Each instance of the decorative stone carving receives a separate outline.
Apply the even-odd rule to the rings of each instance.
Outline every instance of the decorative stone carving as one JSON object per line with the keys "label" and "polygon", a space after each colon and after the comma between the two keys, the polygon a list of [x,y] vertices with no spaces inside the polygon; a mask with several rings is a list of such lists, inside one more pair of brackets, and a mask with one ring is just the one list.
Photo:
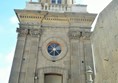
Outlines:
{"label": "decorative stone carving", "polygon": [[30,29],[30,35],[34,37],[39,37],[42,33],[42,29]]}
{"label": "decorative stone carving", "polygon": [[81,32],[79,31],[69,31],[69,33],[68,34],[70,39],[79,39],[81,36]]}
{"label": "decorative stone carving", "polygon": [[28,29],[21,28],[17,28],[18,36],[26,36],[28,33]]}
{"label": "decorative stone carving", "polygon": [[82,32],[82,35],[83,39],[90,39],[91,33],[92,32]]}

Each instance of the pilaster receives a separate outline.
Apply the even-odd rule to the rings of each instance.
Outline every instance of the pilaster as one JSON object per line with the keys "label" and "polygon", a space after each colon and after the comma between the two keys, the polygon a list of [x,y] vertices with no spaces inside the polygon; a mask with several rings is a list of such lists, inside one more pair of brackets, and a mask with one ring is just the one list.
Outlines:
{"label": "pilaster", "polygon": [[29,33],[31,37],[30,41],[31,41],[30,45],[31,43],[30,48],[30,52],[28,61],[27,66],[26,76],[25,83],[35,83],[37,79],[35,79],[36,75],[36,73],[38,58],[39,54],[38,53],[40,52],[38,52],[40,49],[39,45],[42,32],[42,30],[40,29],[30,29]]}
{"label": "pilaster", "polygon": [[81,67],[79,63],[80,63],[80,61],[79,56],[80,58],[79,49],[79,43],[80,41],[79,40],[81,36],[81,32],[76,30],[70,30],[68,36],[69,34],[70,42],[70,58],[71,62],[70,67],[71,65],[70,70],[70,74],[71,76],[70,77],[71,81],[70,79],[71,82],[69,83],[76,83],[81,82],[80,75],[80,67]]}
{"label": "pilaster", "polygon": [[[29,29],[18,28],[18,29],[16,30],[20,32],[18,36],[21,37],[23,37],[26,33],[27,35],[27,36],[25,40],[24,52],[23,53],[21,65],[19,78],[19,82],[17,83],[24,83],[26,78],[26,73],[28,61],[30,48],[29,49],[30,45],[30,40]],[[21,32],[22,32],[22,33],[21,34]]]}
{"label": "pilaster", "polygon": [[19,29],[21,28],[17,29],[18,35],[18,37],[16,47],[15,53],[12,66],[10,80],[9,78],[9,83],[19,83],[19,77],[21,73],[21,68],[23,59],[25,44],[26,46],[26,40],[28,32],[28,29]]}
{"label": "pilaster", "polygon": [[[91,32],[84,32],[83,31],[82,36],[84,47],[83,47],[85,59],[85,69],[86,67],[86,70],[89,65],[92,69],[93,70],[94,70],[93,65],[93,61],[92,50],[90,38],[91,34]],[[92,74],[92,79],[95,77],[93,76],[94,74]],[[87,73],[86,76],[87,78]],[[94,71],[92,72],[94,73]],[[87,79],[86,78],[86,80],[87,80]]]}

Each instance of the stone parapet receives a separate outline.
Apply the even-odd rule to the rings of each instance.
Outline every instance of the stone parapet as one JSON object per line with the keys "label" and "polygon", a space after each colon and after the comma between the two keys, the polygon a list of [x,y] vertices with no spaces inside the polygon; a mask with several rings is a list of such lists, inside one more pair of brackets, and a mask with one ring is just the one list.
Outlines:
{"label": "stone parapet", "polygon": [[85,12],[86,14],[87,10],[87,5],[83,5],[77,4],[79,5],[71,4],[66,5],[68,4],[54,4],[46,3],[32,2],[27,2],[26,5],[25,10],[39,10],[43,11],[56,12],[63,12],[61,13],[66,12]]}

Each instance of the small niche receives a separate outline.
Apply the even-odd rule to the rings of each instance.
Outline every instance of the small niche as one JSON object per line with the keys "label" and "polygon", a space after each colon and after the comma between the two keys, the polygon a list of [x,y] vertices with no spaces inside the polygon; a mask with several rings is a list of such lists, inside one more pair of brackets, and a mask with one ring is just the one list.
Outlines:
{"label": "small niche", "polygon": [[81,62],[84,63],[84,61]]}

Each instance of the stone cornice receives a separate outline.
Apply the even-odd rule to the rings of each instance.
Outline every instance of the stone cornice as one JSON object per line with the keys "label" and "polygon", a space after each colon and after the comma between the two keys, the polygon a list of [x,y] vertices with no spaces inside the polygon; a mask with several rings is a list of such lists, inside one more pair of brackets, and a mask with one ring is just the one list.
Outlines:
{"label": "stone cornice", "polygon": [[32,22],[27,22],[29,23],[22,22],[24,23],[19,23],[19,26],[22,28],[28,28],[29,29],[35,27],[36,28],[40,28],[41,26],[41,24],[40,23]]}
{"label": "stone cornice", "polygon": [[25,23],[35,22],[35,23],[37,22],[39,24],[43,24],[41,23],[46,24],[51,24],[49,23],[53,24],[56,23],[61,25],[65,25],[66,24],[67,26],[68,22],[72,25],[83,26],[87,27],[85,26],[91,26],[91,25],[93,22],[96,16],[96,14],[86,13],[80,13],[68,12],[60,13],[56,13],[45,11],[40,11],[36,10],[38,11],[30,10],[15,10],[15,11],[20,23],[27,22]]}

